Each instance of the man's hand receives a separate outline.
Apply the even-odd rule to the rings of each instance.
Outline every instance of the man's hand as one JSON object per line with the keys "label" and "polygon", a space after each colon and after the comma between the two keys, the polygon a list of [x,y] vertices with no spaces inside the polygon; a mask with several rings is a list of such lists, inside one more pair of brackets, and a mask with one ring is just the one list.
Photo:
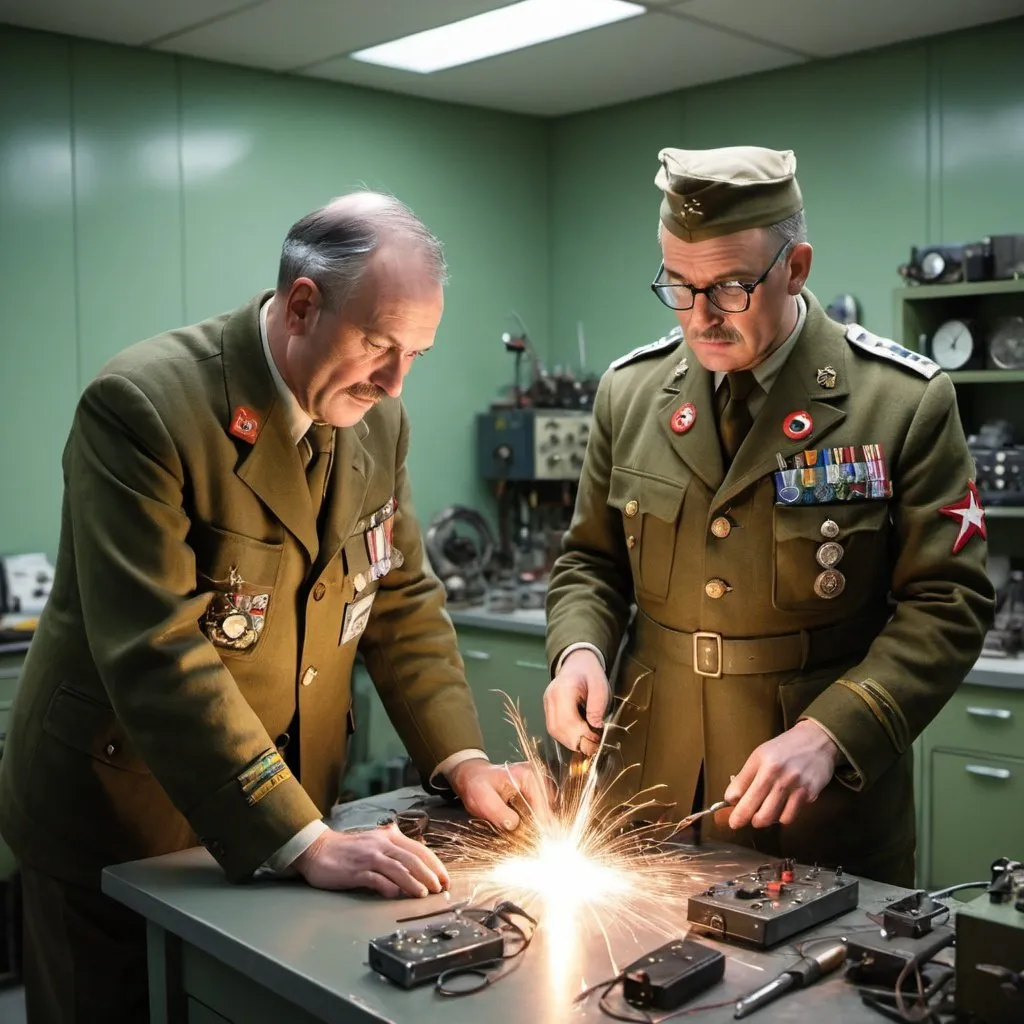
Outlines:
{"label": "man's hand", "polygon": [[316,888],[334,890],[368,888],[390,898],[404,895],[422,897],[448,889],[450,878],[443,864],[429,848],[401,833],[395,824],[364,831],[342,832],[327,831],[315,840],[292,864],[308,884]]}
{"label": "man's hand", "polygon": [[784,825],[792,824],[803,805],[815,801],[832,777],[840,753],[836,744],[819,724],[808,719],[799,722],[790,729],[756,748],[725,792],[725,801],[735,805],[728,822],[730,828],[737,829],[750,823],[757,827],[765,827],[777,821]]}
{"label": "man's hand", "polygon": [[520,794],[531,807],[542,812],[548,808],[552,795],[526,762],[503,765],[496,765],[480,758],[473,758],[461,762],[447,773],[447,780],[469,813],[507,831],[513,831],[520,823],[519,815],[507,803]]}
{"label": "man's hand", "polygon": [[[590,756],[597,753],[603,721],[610,701],[611,691],[607,677],[597,656],[591,650],[579,649],[572,652],[565,660],[557,676],[549,684],[543,697],[547,730],[553,738],[571,750]],[[585,718],[581,713],[581,708],[585,708]]]}

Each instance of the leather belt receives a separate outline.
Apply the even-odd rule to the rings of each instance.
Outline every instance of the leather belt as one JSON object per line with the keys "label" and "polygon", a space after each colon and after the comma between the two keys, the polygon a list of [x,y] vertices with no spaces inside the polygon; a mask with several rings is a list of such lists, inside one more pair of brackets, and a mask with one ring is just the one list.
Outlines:
{"label": "leather belt", "polygon": [[813,668],[851,655],[865,652],[886,622],[875,614],[832,626],[788,634],[751,638],[727,638],[717,633],[705,631],[692,632],[678,631],[661,625],[638,610],[636,620],[635,649],[651,645],[678,663],[692,668],[697,675],[719,678],[723,675],[759,675]]}

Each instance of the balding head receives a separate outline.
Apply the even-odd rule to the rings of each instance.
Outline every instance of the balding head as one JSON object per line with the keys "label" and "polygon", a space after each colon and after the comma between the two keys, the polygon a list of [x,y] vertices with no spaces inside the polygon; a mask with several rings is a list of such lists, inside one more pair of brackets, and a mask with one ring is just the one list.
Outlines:
{"label": "balding head", "polygon": [[283,244],[277,282],[278,294],[286,294],[297,279],[306,277],[317,286],[325,309],[335,313],[355,290],[375,253],[386,247],[391,259],[408,263],[411,274],[422,274],[432,282],[443,284],[447,281],[447,269],[441,243],[410,209],[393,196],[371,191],[358,191],[335,199],[323,207],[307,215],[292,226]]}

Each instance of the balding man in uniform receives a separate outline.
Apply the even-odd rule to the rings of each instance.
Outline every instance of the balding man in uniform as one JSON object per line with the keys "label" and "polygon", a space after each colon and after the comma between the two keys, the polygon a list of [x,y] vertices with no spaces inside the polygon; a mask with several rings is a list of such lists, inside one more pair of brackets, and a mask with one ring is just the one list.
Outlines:
{"label": "balding man in uniform", "polygon": [[[548,599],[548,652],[555,676],[545,695],[548,730],[568,747],[592,753],[610,704],[630,730],[610,733],[621,748],[629,794],[654,786],[670,820],[723,797],[732,806],[705,825],[705,834],[804,862],[835,866],[890,883],[913,886],[915,839],[911,745],[972,668],[993,615],[993,590],[985,571],[985,523],[951,381],[932,361],[858,327],[831,322],[806,286],[812,264],[793,152],[736,147],[709,151],[663,150],[658,175],[662,262],[651,288],[677,315],[680,327],[614,362],[600,383],[574,517],[552,575]],[[605,675],[626,639],[613,689]]]}
{"label": "balding man in uniform", "polygon": [[416,767],[442,789],[446,782],[472,813],[511,830],[519,820],[507,804],[523,771],[489,764],[440,583],[428,572],[406,472],[410,425],[399,395],[412,362],[432,347],[441,316],[445,268],[441,245],[406,207],[389,196],[357,192],[297,221],[284,242],[276,287],[228,314],[142,342],[114,358],[84,390],[64,454],[65,495],[55,583],[26,661],[0,772],[0,830],[20,859],[24,894],[26,987],[29,1024],[147,1020],[145,922],[99,892],[103,865],[175,851],[203,842],[231,881],[244,881],[265,866],[326,889],[369,888],[388,896],[439,893],[449,879],[437,856],[393,827],[342,835],[321,820],[337,799],[351,721],[351,674],[357,648]]}

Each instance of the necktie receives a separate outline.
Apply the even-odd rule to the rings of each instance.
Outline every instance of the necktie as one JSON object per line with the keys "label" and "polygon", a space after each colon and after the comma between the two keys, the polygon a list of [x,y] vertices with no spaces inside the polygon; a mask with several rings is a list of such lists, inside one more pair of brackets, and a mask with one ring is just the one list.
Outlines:
{"label": "necktie", "polygon": [[748,404],[748,398],[754,388],[758,386],[752,371],[744,370],[727,374],[718,390],[716,400],[719,416],[719,432],[726,468],[730,465],[752,425],[753,420]]}
{"label": "necktie", "polygon": [[300,451],[304,464],[311,506],[314,517],[318,520],[323,503],[333,454],[334,429],[331,425],[313,423],[300,442]]}

